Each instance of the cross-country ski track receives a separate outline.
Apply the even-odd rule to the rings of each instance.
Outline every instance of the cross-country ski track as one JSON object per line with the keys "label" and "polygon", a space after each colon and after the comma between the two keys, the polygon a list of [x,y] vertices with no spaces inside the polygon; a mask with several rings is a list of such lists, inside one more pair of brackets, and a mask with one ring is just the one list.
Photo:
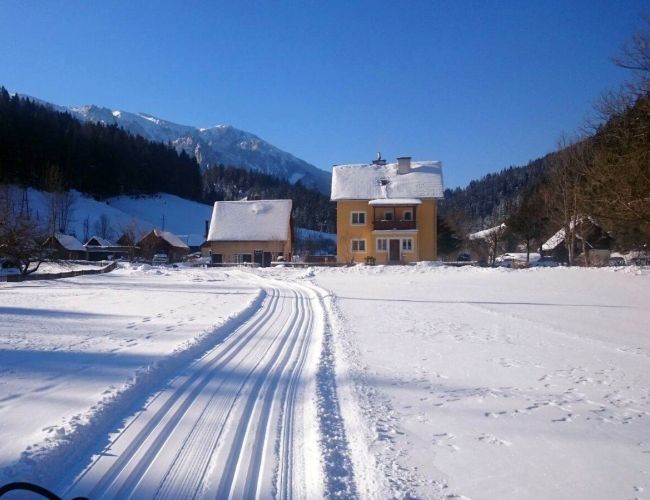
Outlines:
{"label": "cross-country ski track", "polygon": [[256,310],[222,342],[210,349],[171,380],[163,389],[151,396],[143,408],[125,418],[123,425],[110,436],[108,445],[93,457],[83,471],[78,471],[73,482],[61,489],[65,498],[84,496],[91,498],[312,498],[330,495],[323,471],[322,430],[316,406],[317,376],[326,323],[324,307],[317,292],[305,286],[259,278],[236,271],[241,279],[257,280],[265,296]]}

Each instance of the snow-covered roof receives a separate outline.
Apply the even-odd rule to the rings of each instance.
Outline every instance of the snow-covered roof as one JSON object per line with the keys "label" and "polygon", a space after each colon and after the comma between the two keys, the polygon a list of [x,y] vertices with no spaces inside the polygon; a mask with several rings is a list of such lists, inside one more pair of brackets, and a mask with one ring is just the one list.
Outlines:
{"label": "snow-covered roof", "polygon": [[[547,251],[553,250],[560,244],[565,240],[565,228],[561,228],[542,245],[542,250]],[[584,217],[580,216],[575,221],[571,220],[569,224],[570,230],[573,230],[576,224],[582,224],[583,222],[587,222],[592,224],[598,226],[598,224],[591,216]],[[575,234],[576,239],[582,239],[582,236],[579,234]],[[591,246],[588,241],[587,244]]]}
{"label": "snow-covered roof", "polygon": [[114,244],[108,240],[97,236],[93,236],[86,242],[84,246],[91,246],[108,247],[112,247],[116,245]]}
{"label": "snow-covered roof", "polygon": [[470,234],[468,237],[470,240],[485,239],[505,230],[507,225],[503,222],[501,225],[490,228]]}
{"label": "snow-covered roof", "polygon": [[163,231],[158,229],[153,230],[154,235],[166,241],[173,247],[181,248],[185,249],[189,249],[188,245],[185,243],[173,233],[167,231]]}
{"label": "snow-covered roof", "polygon": [[67,235],[60,233],[55,233],[54,237],[61,245],[63,247],[67,250],[72,251],[78,251],[85,252],[86,248],[73,236]]}
{"label": "snow-covered roof", "polygon": [[292,204],[292,200],[258,200],[254,201],[225,201],[215,202],[208,236],[208,241],[284,241],[288,239]]}
{"label": "snow-covered roof", "polygon": [[542,250],[547,251],[554,250],[558,245],[564,241],[565,237],[565,229],[563,228],[558,231],[545,242],[542,246]]}
{"label": "snow-covered roof", "polygon": [[384,165],[368,164],[341,165],[333,168],[332,179],[331,200],[367,200],[405,198],[443,198],[442,162],[437,161],[412,161],[409,172],[404,174],[398,174],[398,163],[392,163]]}
{"label": "snow-covered roof", "polygon": [[375,199],[370,201],[368,205],[418,205],[422,203],[421,199],[413,198],[384,198],[380,199]]}

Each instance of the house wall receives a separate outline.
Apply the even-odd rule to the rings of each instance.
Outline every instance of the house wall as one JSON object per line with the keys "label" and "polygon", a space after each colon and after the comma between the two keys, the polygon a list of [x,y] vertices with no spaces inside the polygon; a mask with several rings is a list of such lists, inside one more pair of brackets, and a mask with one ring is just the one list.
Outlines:
{"label": "house wall", "polygon": [[239,254],[253,254],[255,250],[260,250],[264,252],[272,252],[274,261],[280,254],[288,261],[291,254],[291,246],[290,239],[286,241],[207,241],[201,248],[202,256],[206,257],[211,254],[221,254],[224,263],[231,263],[236,261],[235,256]]}
{"label": "house wall", "polygon": [[[379,231],[373,232],[373,206],[369,205],[369,200],[337,201],[337,262],[344,263],[363,263],[368,256],[374,257],[377,263],[388,263],[389,253],[377,251],[376,244],[377,238],[396,239],[413,238],[413,249],[409,252],[402,252],[401,257],[403,262],[429,261],[437,259],[437,230],[436,226],[437,208],[435,199],[427,199],[417,206],[415,213],[417,224],[417,231]],[[366,212],[366,221],[364,225],[352,225],[352,212]],[[353,239],[362,239],[366,241],[366,250],[362,252],[352,250],[352,243]]]}

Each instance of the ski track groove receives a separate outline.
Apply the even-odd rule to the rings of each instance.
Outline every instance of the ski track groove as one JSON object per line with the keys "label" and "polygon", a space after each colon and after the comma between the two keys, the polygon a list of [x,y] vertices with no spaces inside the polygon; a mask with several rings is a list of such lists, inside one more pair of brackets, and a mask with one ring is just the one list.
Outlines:
{"label": "ski track groove", "polygon": [[[64,496],[85,495],[91,498],[255,498],[266,497],[291,498],[297,489],[293,482],[301,479],[294,469],[294,461],[304,458],[299,452],[303,446],[295,441],[296,410],[304,397],[302,376],[309,353],[321,346],[314,346],[315,312],[308,288],[297,285],[263,284],[266,294],[261,308],[222,342],[211,349],[180,373],[146,403],[145,407],[130,416],[125,426],[111,437],[110,443],[75,479]],[[250,280],[265,281],[250,276]]]}

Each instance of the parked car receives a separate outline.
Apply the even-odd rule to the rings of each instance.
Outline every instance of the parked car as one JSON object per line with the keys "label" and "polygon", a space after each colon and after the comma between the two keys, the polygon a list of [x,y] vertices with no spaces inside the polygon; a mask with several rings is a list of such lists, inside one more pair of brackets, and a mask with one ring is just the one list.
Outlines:
{"label": "parked car", "polygon": [[154,254],[152,261],[152,264],[164,264],[168,263],[168,257],[165,253]]}
{"label": "parked car", "polygon": [[0,259],[0,276],[5,276],[20,275],[21,273],[18,265],[14,262],[8,259]]}
{"label": "parked car", "polygon": [[626,264],[625,259],[621,256],[613,256],[615,257],[610,257],[608,261],[608,266],[614,267],[619,266],[625,266]]}
{"label": "parked car", "polygon": [[631,264],[634,265],[641,266],[645,266],[650,265],[650,257],[636,257],[631,260]]}
{"label": "parked car", "polygon": [[555,258],[548,256],[544,256],[535,262],[530,264],[532,268],[533,267],[556,267],[560,264],[555,260]]}
{"label": "parked car", "polygon": [[510,258],[497,258],[494,263],[495,268],[496,267],[513,268],[514,266],[514,259]]}

